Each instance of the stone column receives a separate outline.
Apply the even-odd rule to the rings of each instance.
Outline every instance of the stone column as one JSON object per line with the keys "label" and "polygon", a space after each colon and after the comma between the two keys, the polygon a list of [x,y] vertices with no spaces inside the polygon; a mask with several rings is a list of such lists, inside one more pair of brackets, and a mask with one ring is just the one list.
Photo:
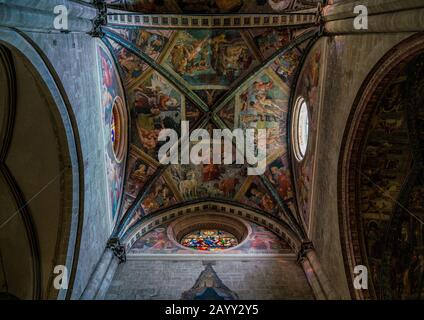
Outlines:
{"label": "stone column", "polygon": [[[421,0],[404,0],[400,1],[394,0],[357,0],[355,1],[338,2],[327,6],[323,8],[323,14],[324,30],[326,34],[333,35],[345,34],[368,33],[383,33],[406,32],[415,32],[424,31],[424,2]],[[354,21],[357,16],[354,12],[354,8],[359,5],[364,5],[368,10],[368,29],[364,29],[358,30],[354,28]]]}
{"label": "stone column", "polygon": [[111,283],[114,277],[114,276],[119,264],[119,260],[116,258],[112,258],[111,262],[109,266],[101,284],[97,293],[95,297],[96,300],[104,300],[105,297]]}
{"label": "stone column", "polygon": [[300,250],[298,254],[298,261],[304,271],[308,281],[310,285],[317,300],[332,300],[341,299],[337,293],[332,286],[327,276],[323,271],[321,265],[311,242],[306,242],[302,244],[302,245]]}
{"label": "stone column", "polygon": [[14,28],[22,30],[60,32],[54,28],[54,21],[56,17],[54,12],[54,8],[59,5],[63,5],[68,9],[69,29],[67,32],[90,32],[93,27],[92,20],[96,17],[97,11],[93,6],[76,3],[68,0],[38,0],[40,1],[28,0],[11,1],[9,0],[0,0],[0,26]]}
{"label": "stone column", "polygon": [[96,267],[92,274],[84,291],[80,299],[83,300],[88,300],[103,299],[111,282],[114,275],[119,262],[118,257],[117,259],[111,249],[105,249],[105,250]]}
{"label": "stone column", "polygon": [[91,276],[85,289],[81,297],[81,300],[103,300],[112,281],[117,268],[120,263],[126,262],[126,256],[125,247],[121,243],[119,238],[112,238],[107,242],[107,247],[104,252]]}

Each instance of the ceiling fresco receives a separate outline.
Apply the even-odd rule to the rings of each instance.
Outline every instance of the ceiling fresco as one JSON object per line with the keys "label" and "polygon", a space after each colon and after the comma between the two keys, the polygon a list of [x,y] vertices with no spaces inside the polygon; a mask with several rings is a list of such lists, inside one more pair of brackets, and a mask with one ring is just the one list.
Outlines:
{"label": "ceiling fresco", "polygon": [[[241,243],[238,247],[228,251],[222,251],[223,254],[283,254],[292,253],[291,247],[284,241],[278,238],[276,235],[265,228],[258,225],[250,221],[249,225],[252,230],[247,239]],[[183,247],[170,237],[168,231],[170,223],[168,223],[151,231],[136,241],[129,252],[131,254],[195,254],[199,252]]]}
{"label": "ceiling fresco", "polygon": [[[145,217],[173,206],[212,199],[244,206],[285,221],[292,225],[298,224],[288,141],[288,118],[291,93],[299,66],[318,30],[313,24],[304,27],[233,29],[207,29],[167,30],[163,29],[102,27],[105,33],[103,40],[114,54],[125,86],[130,115],[130,144],[125,177],[125,186],[120,216],[122,220],[120,228],[125,231]],[[189,165],[175,164],[164,166],[158,162],[158,151],[165,142],[158,142],[159,133],[164,129],[173,129],[180,135],[182,121],[189,121],[190,131],[199,128],[206,128],[212,134],[213,129],[266,129],[267,152],[265,173],[260,176],[250,176],[246,173],[249,165],[233,163],[227,165],[211,164]],[[188,13],[202,2],[180,1],[165,4],[157,2],[119,2],[136,10],[158,11],[181,7]],[[207,5],[211,5],[217,10],[232,10],[230,4],[238,2],[240,6],[233,6],[235,12],[253,10],[245,1],[206,1]],[[260,5],[265,11],[272,10],[267,1]],[[270,1],[274,6],[285,1]],[[238,152],[237,146],[233,144],[233,153]],[[291,0],[288,8],[294,8]],[[222,144],[221,140],[212,143]]]}
{"label": "ceiling fresco", "polygon": [[180,81],[186,82],[186,86],[200,94],[202,98],[211,107],[219,96],[231,87],[231,84],[250,73],[255,66],[258,66],[259,62],[245,40],[245,36],[240,31],[222,30],[191,30],[178,33],[173,46],[166,57],[165,62],[166,67],[170,69]]}
{"label": "ceiling fresco", "polygon": [[126,10],[149,13],[182,13],[193,14],[206,13],[217,14],[240,13],[270,13],[313,8],[318,1],[310,0],[222,0],[106,0],[106,2],[113,7]]}
{"label": "ceiling fresco", "polygon": [[297,91],[295,96],[304,98],[307,106],[308,114],[308,127],[309,137],[307,140],[307,151],[302,161],[296,161],[293,170],[297,194],[300,217],[306,228],[310,227],[311,216],[313,212],[311,202],[312,202],[311,195],[314,172],[316,140],[319,120],[319,108],[321,93],[321,85],[323,76],[324,68],[322,68],[323,62],[321,62],[324,55],[325,44],[316,44],[310,51],[298,80]]}
{"label": "ceiling fresco", "polygon": [[124,181],[123,177],[125,168],[125,162],[116,157],[113,144],[115,139],[114,130],[110,130],[115,126],[115,118],[112,110],[118,101],[125,101],[124,93],[117,69],[115,67],[113,59],[106,46],[100,45],[97,49],[97,53],[99,58],[98,63],[99,76],[101,81],[101,91],[102,103],[101,107],[102,121],[102,125],[104,132],[104,145],[106,151],[104,155],[105,159],[107,174],[107,184],[110,202],[109,205],[111,226],[115,224],[118,218],[118,213],[121,200]]}

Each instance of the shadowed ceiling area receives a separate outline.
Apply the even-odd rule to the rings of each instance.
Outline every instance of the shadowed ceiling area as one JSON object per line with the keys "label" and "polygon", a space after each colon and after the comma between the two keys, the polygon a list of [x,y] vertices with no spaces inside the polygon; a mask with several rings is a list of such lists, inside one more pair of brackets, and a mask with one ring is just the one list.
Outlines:
{"label": "shadowed ceiling area", "polygon": [[424,55],[421,53],[410,62],[399,68],[392,78],[387,79],[388,87],[379,98],[374,112],[369,119],[370,123],[361,151],[361,170],[356,173],[358,177],[358,220],[362,225],[364,245],[364,256],[370,266],[372,277],[372,287],[369,293],[379,299],[422,299],[423,282],[420,272],[424,262],[422,233],[423,229],[423,162],[422,146],[423,136],[423,87]]}
{"label": "shadowed ceiling area", "polygon": [[[278,14],[289,11],[286,26],[267,27],[272,16],[251,17],[255,27],[244,29],[238,28],[236,19],[232,20],[233,28],[196,27],[193,21],[188,28],[166,28],[166,16],[162,16],[158,24],[149,28],[124,26],[121,21],[136,23],[138,16],[118,11],[111,11],[108,18],[116,22],[102,28],[104,45],[101,70],[104,81],[113,68],[113,64],[117,63],[128,106],[130,129],[128,154],[125,172],[123,199],[115,232],[122,234],[140,221],[158,212],[178,206],[212,200],[252,209],[285,222],[300,238],[304,237],[304,227],[297,213],[288,134],[291,97],[302,62],[318,33],[315,18],[316,6],[298,1],[195,1],[135,1],[109,1],[110,7],[145,12],[165,12],[186,13],[201,12],[207,14],[235,12],[262,12]],[[228,165],[213,164],[163,165],[159,162],[158,153],[164,142],[159,142],[159,135],[162,129],[173,129],[182,137],[181,121],[188,121],[190,132],[200,128],[207,129],[212,138],[214,129],[267,129],[266,171],[263,175],[252,176],[247,174],[248,164],[237,164],[235,155],[241,146],[233,143],[233,163]],[[141,22],[154,18],[144,14]],[[107,48],[113,54],[113,58],[108,57]],[[280,24],[284,25],[284,19],[279,16]],[[221,140],[215,140],[213,144],[222,144]]]}
{"label": "shadowed ceiling area", "polygon": [[71,163],[66,134],[55,100],[38,71],[24,55],[14,47],[8,47],[0,43],[0,124],[0,214],[0,298],[39,299],[56,299],[58,294],[51,282],[53,269],[56,265],[65,263],[70,232],[71,208],[68,200],[72,195],[72,182],[70,173]]}

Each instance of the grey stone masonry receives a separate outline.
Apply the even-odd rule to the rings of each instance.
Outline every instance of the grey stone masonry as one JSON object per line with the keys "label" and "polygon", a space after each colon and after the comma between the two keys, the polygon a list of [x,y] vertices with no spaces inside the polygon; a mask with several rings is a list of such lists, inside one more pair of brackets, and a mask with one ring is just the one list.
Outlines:
{"label": "grey stone masonry", "polygon": [[[230,261],[224,260],[212,262],[214,269],[219,277],[228,288],[237,293],[241,300],[251,300],[310,299],[314,298],[304,273],[298,264],[294,261],[286,261],[280,258],[266,260],[250,260],[246,261],[238,260]],[[168,260],[156,261],[131,260],[120,265],[105,297],[109,300],[119,299],[140,300],[163,300],[167,299],[178,300],[183,292],[192,288],[200,274],[205,268],[205,262],[201,261]]]}

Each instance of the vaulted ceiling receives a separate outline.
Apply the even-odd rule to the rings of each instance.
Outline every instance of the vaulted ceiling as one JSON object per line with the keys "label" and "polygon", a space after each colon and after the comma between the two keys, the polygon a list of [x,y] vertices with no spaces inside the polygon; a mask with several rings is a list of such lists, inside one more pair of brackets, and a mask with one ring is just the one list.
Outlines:
{"label": "vaulted ceiling", "polygon": [[[319,31],[317,24],[317,7],[313,1],[278,0],[260,1],[226,0],[206,1],[117,1],[109,0],[108,24],[102,28],[103,41],[113,54],[119,67],[130,114],[130,142],[126,164],[123,200],[115,233],[121,234],[150,215],[178,206],[212,200],[248,208],[283,221],[301,238],[306,237],[297,209],[289,143],[290,108],[297,75],[303,60]],[[247,165],[217,165],[213,164],[195,165],[163,165],[158,162],[158,151],[161,145],[158,141],[159,130],[167,128],[180,132],[183,119],[189,121],[191,131],[198,128],[212,129],[267,128],[267,169],[263,176],[247,176]]]}

